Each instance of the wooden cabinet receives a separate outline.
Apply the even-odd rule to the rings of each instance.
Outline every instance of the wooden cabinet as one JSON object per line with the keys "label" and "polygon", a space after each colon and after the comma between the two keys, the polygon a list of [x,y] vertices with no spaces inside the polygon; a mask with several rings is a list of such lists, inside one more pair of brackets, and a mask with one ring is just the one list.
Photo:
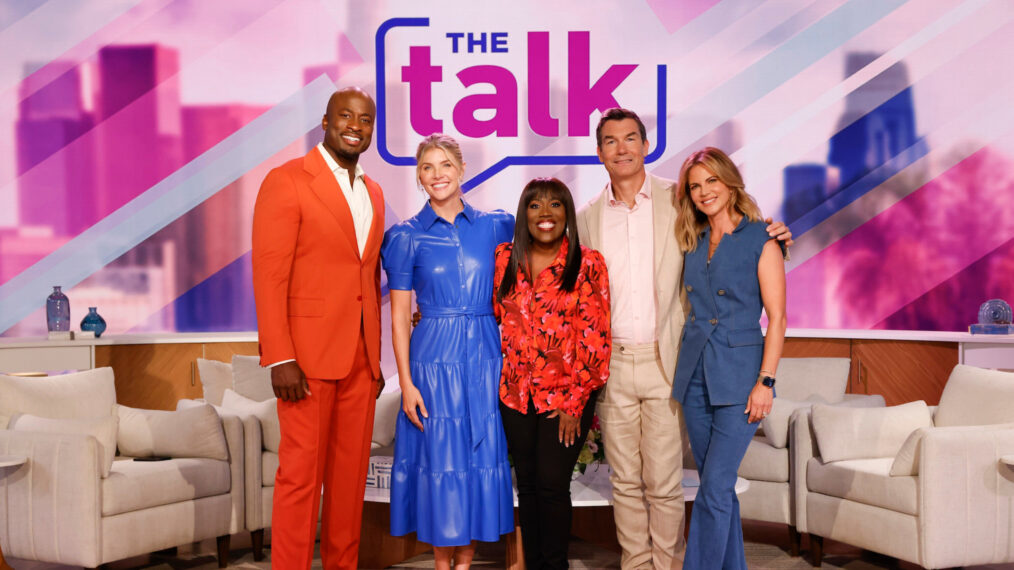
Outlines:
{"label": "wooden cabinet", "polygon": [[136,408],[170,410],[174,409],[179,398],[202,398],[202,389],[196,377],[196,359],[203,356],[203,344],[172,343],[168,344],[142,344],[100,345],[95,347],[95,367],[111,366],[114,372],[117,402],[122,405]]}
{"label": "wooden cabinet", "polygon": [[786,337],[782,356],[786,358],[815,357],[828,357],[851,358],[851,343],[850,339],[826,338],[808,338]]}
{"label": "wooden cabinet", "polygon": [[924,400],[930,405],[936,405],[951,371],[959,361],[959,346],[957,342],[914,341],[908,340],[788,337],[786,341],[782,357],[842,357],[851,359],[850,376],[846,392],[860,394],[882,394],[888,406],[916,400]]}
{"label": "wooden cabinet", "polygon": [[958,344],[949,342],[925,342],[894,340],[852,339],[852,363],[848,390],[850,393],[883,395],[888,406],[896,405],[916,400],[924,400],[929,406],[938,404],[944,386],[953,368],[958,362]]}
{"label": "wooden cabinet", "polygon": [[220,342],[216,343],[208,343],[204,344],[204,353],[203,358],[210,360],[216,360],[224,362],[231,362],[232,356],[237,355],[259,356],[258,347],[258,342]]}
{"label": "wooden cabinet", "polygon": [[101,345],[95,346],[95,367],[110,366],[114,371],[118,403],[131,407],[170,410],[175,409],[177,401],[184,398],[196,399],[204,397],[196,360],[200,358],[230,362],[234,354],[257,355],[258,349],[256,342],[234,342],[190,343],[122,344]]}

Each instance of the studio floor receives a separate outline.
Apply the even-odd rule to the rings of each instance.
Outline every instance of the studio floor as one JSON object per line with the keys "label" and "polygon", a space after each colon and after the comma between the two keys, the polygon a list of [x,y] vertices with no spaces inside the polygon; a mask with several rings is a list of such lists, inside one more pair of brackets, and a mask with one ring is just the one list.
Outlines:
{"label": "studio floor", "polygon": [[[805,537],[803,542],[804,557],[789,557],[787,533],[784,525],[747,521],[744,525],[748,566],[752,569],[811,569]],[[182,548],[176,555],[161,554],[109,564],[110,569],[131,569],[138,568],[164,570],[190,569],[211,570],[217,569],[217,562],[213,554],[214,546],[212,542],[195,550],[184,552]],[[896,561],[843,544],[826,540],[823,568],[857,570],[887,568],[907,570],[920,568],[916,565]],[[575,538],[570,547],[570,566],[575,569],[619,569],[619,553]],[[473,566],[477,568],[505,568],[505,546],[503,542],[480,545]],[[260,562],[254,562],[250,548],[232,549],[229,564],[230,568],[270,569],[270,549],[266,549],[266,558]],[[423,569],[434,568],[431,553],[425,553],[388,568],[403,569]],[[7,560],[15,570],[62,570],[72,567],[11,559]],[[977,570],[1014,570],[1014,564],[973,567]],[[314,562],[313,568],[322,568],[319,557]]]}

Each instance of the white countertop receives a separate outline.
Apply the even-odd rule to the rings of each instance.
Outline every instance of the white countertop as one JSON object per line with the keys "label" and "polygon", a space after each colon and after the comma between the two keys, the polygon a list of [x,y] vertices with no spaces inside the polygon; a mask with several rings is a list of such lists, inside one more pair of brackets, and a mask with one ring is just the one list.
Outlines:
{"label": "white countertop", "polygon": [[[189,343],[257,342],[258,338],[256,331],[245,332],[152,333],[108,335],[95,339],[65,340],[48,340],[44,338],[24,338],[6,337],[0,338],[0,348],[79,346]],[[786,334],[787,338],[865,339],[880,340],[904,340],[928,342],[979,343],[990,344],[1014,344],[1014,335],[1003,335],[971,334],[966,332],[950,331],[920,331],[841,329],[809,329],[789,328]]]}
{"label": "white countertop", "polygon": [[967,332],[953,331],[921,331],[887,330],[839,329],[798,329],[789,328],[786,334],[786,338],[824,338],[847,339],[876,340],[905,340],[929,342],[949,342],[1014,344],[1014,335],[971,334]]}
{"label": "white countertop", "polygon": [[257,342],[258,336],[256,331],[250,332],[209,332],[187,333],[150,333],[111,335],[105,335],[100,338],[95,338],[71,340],[50,340],[38,337],[32,338],[22,338],[8,337],[0,338],[0,348],[45,347],[77,346],[120,345],[153,344],[247,342]]}

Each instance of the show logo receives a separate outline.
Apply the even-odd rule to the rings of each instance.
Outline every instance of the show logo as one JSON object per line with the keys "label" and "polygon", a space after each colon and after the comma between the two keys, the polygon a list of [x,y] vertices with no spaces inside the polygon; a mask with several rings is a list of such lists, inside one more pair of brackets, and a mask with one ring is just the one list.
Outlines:
{"label": "show logo", "polygon": [[477,173],[462,185],[466,192],[510,165],[551,165],[596,164],[594,127],[601,111],[618,106],[633,108],[647,120],[654,115],[655,135],[647,162],[655,161],[665,150],[666,65],[653,68],[642,64],[599,61],[592,31],[497,30],[442,30],[430,27],[430,18],[393,18],[380,25],[376,37],[377,142],[380,156],[391,165],[415,165],[414,150],[407,143],[438,131],[454,135],[465,145],[471,139],[480,139],[498,154],[493,159],[485,158]]}

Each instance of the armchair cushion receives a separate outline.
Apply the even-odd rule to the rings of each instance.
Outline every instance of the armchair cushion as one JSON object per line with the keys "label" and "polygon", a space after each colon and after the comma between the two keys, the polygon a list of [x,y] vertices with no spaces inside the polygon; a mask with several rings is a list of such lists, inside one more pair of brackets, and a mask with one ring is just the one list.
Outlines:
{"label": "armchair cushion", "polygon": [[245,397],[230,389],[224,391],[222,402],[222,408],[240,415],[252,415],[258,419],[261,427],[263,448],[276,453],[278,452],[281,437],[279,420],[277,410],[277,398],[273,398],[260,402]]}
{"label": "armchair cushion", "polygon": [[779,363],[777,373],[777,395],[789,400],[802,401],[817,395],[823,402],[836,402],[841,400],[846,388],[850,366],[850,358],[782,358]]}
{"label": "armchair cushion", "polygon": [[196,360],[203,393],[203,398],[207,403],[218,406],[222,404],[223,393],[227,389],[232,388],[233,382],[232,368],[230,364],[220,361],[197,358]]}
{"label": "armchair cushion", "polygon": [[944,388],[934,419],[935,425],[939,427],[988,425],[1014,422],[1014,408],[1011,404],[1014,400],[1014,373],[983,369],[965,365],[957,365],[953,370]]}
{"label": "armchair cushion", "polygon": [[272,387],[270,369],[259,366],[259,357],[251,356],[234,355],[232,359],[233,389],[239,394],[255,401],[264,401],[275,397]]}
{"label": "armchair cushion", "polygon": [[230,467],[226,461],[203,458],[182,458],[165,461],[141,462],[125,459],[115,461],[110,476],[102,482],[102,515],[107,516],[229,493],[231,488]]}
{"label": "armchair cushion", "polygon": [[111,416],[89,419],[55,419],[40,417],[29,414],[18,414],[11,418],[8,429],[16,431],[34,432],[56,434],[74,434],[91,435],[98,443],[100,477],[105,478],[109,476],[116,450],[116,441],[118,420],[117,416]]}
{"label": "armchair cushion", "polygon": [[29,378],[0,375],[0,425],[6,426],[10,417],[17,413],[25,413],[47,418],[70,419],[86,419],[114,415],[116,402],[114,377],[112,368],[105,367],[71,374],[39,378]]}
{"label": "armchair cushion", "polygon": [[752,481],[789,482],[789,451],[787,447],[780,448],[772,447],[763,436],[755,436],[751,441],[738,469],[738,475]]}
{"label": "armchair cushion", "polygon": [[824,462],[869,458],[894,458],[910,434],[917,429],[931,426],[932,422],[927,405],[923,400],[885,408],[854,408],[815,404],[812,410],[812,423],[821,457]]}
{"label": "armchair cushion", "polygon": [[810,407],[815,403],[822,403],[826,401],[817,394],[803,401],[796,401],[781,397],[776,397],[773,401],[772,410],[760,421],[763,434],[771,446],[780,449],[787,447],[790,415],[797,409]]}
{"label": "armchair cushion", "polygon": [[119,422],[117,441],[121,454],[132,457],[165,456],[177,458],[206,458],[228,461],[228,450],[225,435],[219,415],[209,403],[175,411],[165,411],[147,410],[118,406]]}
{"label": "armchair cushion", "polygon": [[807,485],[810,491],[833,497],[841,498],[916,516],[919,508],[917,477],[890,477],[892,458],[862,459],[846,460],[823,464],[819,459],[811,458],[807,464]]}

